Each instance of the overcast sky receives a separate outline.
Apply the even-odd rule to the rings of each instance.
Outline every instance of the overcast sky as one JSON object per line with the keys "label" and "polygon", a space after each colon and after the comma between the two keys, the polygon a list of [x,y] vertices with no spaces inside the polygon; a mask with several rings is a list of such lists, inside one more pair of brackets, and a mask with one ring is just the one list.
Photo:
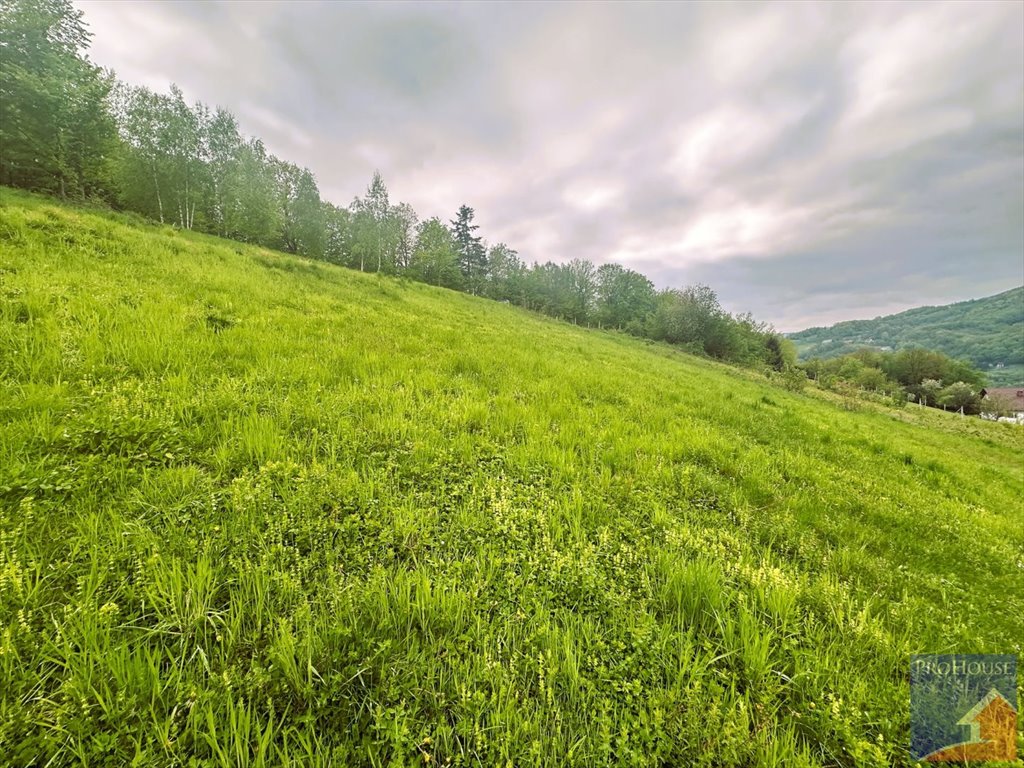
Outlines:
{"label": "overcast sky", "polygon": [[80,1],[94,38],[90,57],[128,82],[162,90],[175,81],[189,98],[230,109],[245,133],[261,136],[274,154],[313,170],[325,198],[344,206],[364,191],[375,167],[381,171],[395,201],[409,201],[422,217],[452,218],[460,203],[472,205],[486,240],[507,242],[529,262],[585,257],[595,262],[615,261],[648,274],[660,288],[706,281],[731,311],[749,311],[784,331],[995,293],[1024,283],[1024,2],[788,4],[431,3],[112,2]]}

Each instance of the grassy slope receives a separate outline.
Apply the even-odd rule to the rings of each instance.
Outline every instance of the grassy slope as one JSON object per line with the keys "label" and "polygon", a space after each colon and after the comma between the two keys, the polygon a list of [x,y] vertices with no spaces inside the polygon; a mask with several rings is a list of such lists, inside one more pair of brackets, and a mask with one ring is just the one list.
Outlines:
{"label": "grassy slope", "polygon": [[1024,438],[1020,429],[930,411],[844,410],[821,395],[788,393],[746,374],[617,335],[581,330],[503,305],[152,226],[138,226],[2,190],[0,228],[0,752],[16,763],[168,764],[200,757],[213,765],[308,764],[439,765],[881,765],[907,761],[907,654],[914,652],[1020,652],[1024,629]]}

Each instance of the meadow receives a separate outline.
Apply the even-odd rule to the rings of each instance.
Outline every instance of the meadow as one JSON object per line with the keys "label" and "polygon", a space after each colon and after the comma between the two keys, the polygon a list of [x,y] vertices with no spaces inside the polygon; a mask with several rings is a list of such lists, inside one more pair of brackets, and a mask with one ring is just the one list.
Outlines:
{"label": "meadow", "polygon": [[465,294],[351,270],[0,189],[0,762],[21,766],[907,766],[910,653],[1021,653],[1024,633],[1024,429],[934,411],[851,402],[820,391],[791,392],[762,377],[623,335],[584,329]]}

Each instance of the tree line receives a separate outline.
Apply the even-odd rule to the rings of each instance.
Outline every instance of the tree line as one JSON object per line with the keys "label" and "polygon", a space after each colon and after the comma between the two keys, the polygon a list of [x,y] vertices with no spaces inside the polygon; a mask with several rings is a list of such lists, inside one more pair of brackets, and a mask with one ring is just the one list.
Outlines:
{"label": "tree line", "polygon": [[343,208],[323,199],[312,171],[273,156],[259,138],[244,136],[230,111],[187,101],[174,84],[166,94],[119,82],[112,73],[94,66],[86,56],[90,38],[79,11],[67,0],[5,0],[0,8],[2,66],[0,81],[0,183],[69,198],[96,200],[116,209],[136,212],[162,223],[323,260],[358,270],[393,275],[514,304],[578,324],[617,329],[723,360],[782,369],[796,360],[792,346],[771,328],[747,315],[733,316],[722,309],[713,290],[704,285],[658,291],[645,275],[615,263],[596,265],[584,259],[527,263],[506,243],[488,244],[478,232],[474,209],[463,204],[449,222],[436,217],[420,220],[410,204],[392,201],[382,175],[375,173],[364,194]]}
{"label": "tree line", "polygon": [[896,401],[912,401],[929,406],[964,411],[967,415],[980,412],[980,390],[985,384],[985,376],[968,362],[954,359],[940,352],[918,348],[907,349],[894,352],[883,352],[865,348],[847,355],[826,359],[814,358],[801,365],[808,376],[825,388],[841,390],[850,386],[870,392],[888,394]]}

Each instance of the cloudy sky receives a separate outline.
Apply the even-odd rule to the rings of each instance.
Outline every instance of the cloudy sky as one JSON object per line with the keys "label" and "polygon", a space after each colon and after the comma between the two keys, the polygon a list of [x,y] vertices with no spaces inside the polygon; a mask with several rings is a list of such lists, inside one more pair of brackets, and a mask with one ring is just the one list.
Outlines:
{"label": "cloudy sky", "polygon": [[410,202],[421,216],[451,218],[460,203],[472,205],[487,241],[506,241],[527,261],[612,260],[646,273],[660,287],[708,282],[731,311],[749,311],[785,330],[987,295],[1024,283],[1024,2],[755,4],[613,3],[431,3],[111,2],[80,0],[94,38],[90,57],[126,81],[162,90],[175,81],[189,98],[231,109],[245,133],[261,136],[273,153],[313,170],[325,197],[342,206],[363,192],[375,168],[381,171],[394,199]]}

